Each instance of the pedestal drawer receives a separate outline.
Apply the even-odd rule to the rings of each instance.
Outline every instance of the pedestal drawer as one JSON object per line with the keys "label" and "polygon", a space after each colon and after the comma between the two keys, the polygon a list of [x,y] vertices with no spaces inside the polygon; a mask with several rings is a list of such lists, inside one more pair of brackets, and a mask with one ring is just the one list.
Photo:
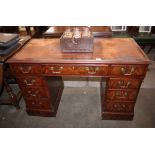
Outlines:
{"label": "pedestal drawer", "polygon": [[127,78],[110,78],[108,82],[108,87],[111,89],[134,89],[139,88],[142,81],[141,79],[137,79]]}
{"label": "pedestal drawer", "polygon": [[131,90],[133,89],[129,90],[108,90],[107,97],[108,100],[117,100],[130,101],[128,100],[132,101],[136,99],[137,95],[137,90]]}
{"label": "pedestal drawer", "polygon": [[46,84],[43,78],[42,77],[34,76],[27,76],[23,77],[24,76],[20,77],[17,78],[19,83],[21,84],[19,85],[22,85],[23,87],[27,87],[42,86],[46,86]]}
{"label": "pedestal drawer", "polygon": [[146,72],[147,68],[147,66],[143,65],[112,65],[110,70],[110,74],[112,75],[116,75],[131,76],[144,76]]}
{"label": "pedestal drawer", "polygon": [[32,100],[26,99],[26,107],[30,109],[51,109],[52,108],[52,104],[51,104],[50,100],[45,99],[43,100],[44,99],[40,100],[35,99],[37,100]]}
{"label": "pedestal drawer", "polygon": [[28,88],[23,90],[23,95],[25,99],[34,99],[45,98],[49,98],[50,97],[49,90],[48,92],[47,88],[43,87],[37,87],[35,88]]}
{"label": "pedestal drawer", "polygon": [[106,102],[103,108],[103,111],[112,112],[116,112],[114,113],[118,112],[120,113],[123,112],[121,113],[129,112],[129,113],[134,111],[134,104],[136,103],[132,102],[114,102],[108,101],[110,102]]}

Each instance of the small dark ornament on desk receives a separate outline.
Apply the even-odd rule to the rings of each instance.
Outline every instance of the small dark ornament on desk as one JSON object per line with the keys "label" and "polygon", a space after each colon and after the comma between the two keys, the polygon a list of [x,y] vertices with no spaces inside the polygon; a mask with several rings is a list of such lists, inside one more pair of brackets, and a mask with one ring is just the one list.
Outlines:
{"label": "small dark ornament on desk", "polygon": [[86,27],[80,28],[76,27],[72,29],[67,29],[63,34],[60,39],[60,45],[63,52],[93,52],[93,37],[92,33],[88,27]]}

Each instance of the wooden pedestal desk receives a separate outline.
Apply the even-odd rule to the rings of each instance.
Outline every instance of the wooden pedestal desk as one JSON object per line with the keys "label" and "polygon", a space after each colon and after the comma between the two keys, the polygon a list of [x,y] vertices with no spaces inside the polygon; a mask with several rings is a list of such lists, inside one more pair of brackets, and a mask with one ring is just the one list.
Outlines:
{"label": "wooden pedestal desk", "polygon": [[99,38],[94,40],[94,53],[65,53],[61,52],[60,46],[59,39],[33,39],[19,52],[7,61],[10,65],[12,72],[16,77],[23,95],[24,99],[26,103],[27,113],[31,115],[44,116],[56,116],[57,109],[60,101],[64,86],[62,80],[62,76],[94,77],[101,77],[106,79],[106,88],[103,87],[103,80],[100,81],[100,85],[102,117],[104,119],[118,119],[131,120],[134,115],[134,108],[140,87],[143,80],[147,71],[149,60],[140,47],[136,44],[134,40],[130,38]]}

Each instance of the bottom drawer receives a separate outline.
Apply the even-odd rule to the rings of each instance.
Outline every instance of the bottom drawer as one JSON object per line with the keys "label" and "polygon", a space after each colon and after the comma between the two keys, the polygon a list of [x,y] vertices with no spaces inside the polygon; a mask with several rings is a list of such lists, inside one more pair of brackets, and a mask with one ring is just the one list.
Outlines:
{"label": "bottom drawer", "polygon": [[113,102],[107,101],[105,104],[104,102],[103,111],[108,112],[124,112],[122,113],[126,112],[129,112],[130,113],[134,111],[134,107],[135,103],[133,102]]}
{"label": "bottom drawer", "polygon": [[26,100],[26,107],[30,109],[52,109],[52,105],[50,100]]}

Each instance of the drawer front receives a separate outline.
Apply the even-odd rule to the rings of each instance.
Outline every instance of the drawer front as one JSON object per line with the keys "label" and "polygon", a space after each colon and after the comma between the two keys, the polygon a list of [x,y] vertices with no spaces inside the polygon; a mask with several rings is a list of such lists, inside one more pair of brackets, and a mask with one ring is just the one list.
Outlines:
{"label": "drawer front", "polygon": [[147,66],[141,65],[112,65],[110,70],[110,74],[112,75],[116,75],[129,76],[144,76],[146,72],[147,68]]}
{"label": "drawer front", "polygon": [[23,77],[17,78],[21,86],[22,85],[23,87],[27,87],[40,86],[45,86],[45,83],[43,79],[44,78],[32,76],[25,76],[27,77]]}
{"label": "drawer front", "polygon": [[131,100],[132,101],[136,99],[137,94],[137,90],[108,90],[107,97],[108,100],[122,100],[127,101]]}
{"label": "drawer front", "polygon": [[109,112],[121,112],[119,113],[123,112],[124,113],[129,112],[130,113],[134,111],[134,102],[109,102],[105,103],[105,105],[103,109],[104,111]]}
{"label": "drawer front", "polygon": [[50,97],[49,90],[48,92],[47,88],[43,87],[39,87],[37,88],[33,88],[21,89],[23,90],[23,94],[25,99],[32,99],[45,98],[49,98]]}
{"label": "drawer front", "polygon": [[51,104],[50,100],[26,100],[26,107],[29,109],[51,109],[52,108],[52,104]]}
{"label": "drawer front", "polygon": [[137,79],[125,78],[110,78],[108,82],[108,87],[112,89],[128,89],[129,87],[129,89],[133,88],[134,89],[139,88],[139,87],[141,83],[141,79]]}
{"label": "drawer front", "polygon": [[102,76],[103,74],[105,77],[108,73],[108,67],[107,65],[99,66],[87,65],[89,66],[79,65],[61,65],[63,66],[59,65],[43,65],[42,68],[43,75],[44,74],[61,75],[85,75],[98,76]]}
{"label": "drawer front", "polygon": [[11,69],[13,73],[18,74],[29,74],[34,73],[32,74],[41,73],[41,69],[40,65],[35,64],[31,65],[33,64],[11,64]]}

